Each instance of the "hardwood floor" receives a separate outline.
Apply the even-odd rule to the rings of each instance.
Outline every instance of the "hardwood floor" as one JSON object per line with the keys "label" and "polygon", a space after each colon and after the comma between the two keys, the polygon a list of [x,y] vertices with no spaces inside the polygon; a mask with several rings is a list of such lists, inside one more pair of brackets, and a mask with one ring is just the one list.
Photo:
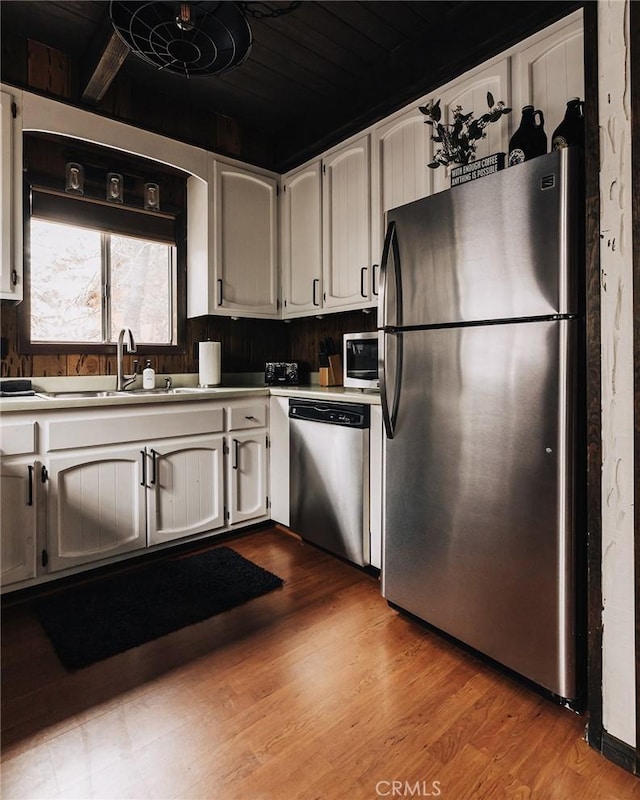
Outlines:
{"label": "hardwood floor", "polygon": [[226,544],[285,579],[284,588],[223,614],[74,673],[65,673],[27,604],[7,607],[2,616],[2,798],[62,798],[219,800],[373,800],[379,797],[440,797],[444,800],[575,800],[623,800],[640,797],[640,782],[590,749],[583,740],[585,720],[547,700],[391,610],[381,598],[376,579],[274,529],[255,532]]}

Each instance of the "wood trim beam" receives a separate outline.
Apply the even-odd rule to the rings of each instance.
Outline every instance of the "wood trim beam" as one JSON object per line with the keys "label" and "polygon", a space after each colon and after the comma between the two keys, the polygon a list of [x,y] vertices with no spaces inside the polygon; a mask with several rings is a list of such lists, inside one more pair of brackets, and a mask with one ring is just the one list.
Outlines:
{"label": "wood trim beam", "polygon": [[111,25],[110,20],[107,14],[98,34],[87,50],[87,64],[84,70],[82,97],[84,102],[96,105],[101,101],[120,69],[130,51],[128,47],[117,34]]}
{"label": "wood trim beam", "polygon": [[[638,322],[640,318],[640,201],[637,191],[632,191],[632,203],[633,295],[633,317],[634,321],[633,342],[634,390],[634,479],[635,492],[634,549],[635,601],[636,693],[636,731],[635,768],[636,774],[640,774],[640,392],[640,326]],[[636,3],[630,3],[630,34],[631,84],[631,133],[632,187],[638,187],[640,183],[640,113],[638,104],[640,100],[640,12]]]}
{"label": "wood trim beam", "polygon": [[600,327],[600,205],[599,174],[600,164],[598,106],[598,37],[597,4],[585,3],[584,10],[585,117],[585,194],[586,204],[585,229],[586,259],[586,343],[587,483],[587,612],[588,631],[587,655],[587,707],[588,715],[587,742],[599,752],[602,748],[602,548],[601,491],[602,449]]}

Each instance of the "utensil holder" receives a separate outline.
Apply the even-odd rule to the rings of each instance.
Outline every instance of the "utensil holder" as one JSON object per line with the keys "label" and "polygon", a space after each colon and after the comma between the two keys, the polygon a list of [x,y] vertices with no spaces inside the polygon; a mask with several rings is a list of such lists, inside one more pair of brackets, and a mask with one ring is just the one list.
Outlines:
{"label": "utensil holder", "polygon": [[341,357],[338,355],[330,355],[328,358],[329,365],[326,367],[319,367],[319,381],[321,386],[342,386],[343,382],[342,377],[342,368]]}

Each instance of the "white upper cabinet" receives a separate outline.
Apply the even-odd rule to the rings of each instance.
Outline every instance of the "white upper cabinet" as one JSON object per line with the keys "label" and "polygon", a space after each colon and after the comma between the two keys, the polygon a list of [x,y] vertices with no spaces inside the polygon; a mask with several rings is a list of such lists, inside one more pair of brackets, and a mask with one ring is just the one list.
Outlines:
{"label": "white upper cabinet", "polygon": [[215,179],[214,213],[216,225],[215,255],[217,290],[217,312],[255,316],[278,316],[277,187],[277,179],[216,160],[214,169]]}
{"label": "white upper cabinet", "polygon": [[323,159],[323,304],[328,309],[345,310],[372,306],[371,224],[369,135],[365,135],[331,151]]}
{"label": "white upper cabinet", "polygon": [[3,88],[0,92],[0,299],[19,300],[23,299],[22,212],[22,137],[20,121],[20,107],[22,93],[17,90],[7,91]]}
{"label": "white upper cabinet", "polygon": [[[487,99],[488,91],[492,94],[496,103],[502,100],[507,106],[511,105],[510,58],[504,58],[483,69],[464,76],[434,93],[434,100],[441,99],[442,119],[449,124],[453,121],[452,110],[460,105],[465,113],[473,111],[476,119],[488,110]],[[508,118],[517,112],[513,111],[511,115],[503,116],[499,121],[489,124],[485,129],[486,137],[476,141],[476,160],[501,151],[507,153],[510,134]],[[438,192],[449,188],[449,179],[443,166],[433,169],[434,179],[433,191]],[[439,146],[434,142],[434,150]]]}
{"label": "white upper cabinet", "polygon": [[[433,172],[427,165],[431,160],[431,128],[424,123],[425,118],[416,104],[414,108],[376,127],[372,136],[372,257],[375,264],[379,263],[384,239],[384,214],[391,209],[424,197],[431,193]],[[377,269],[373,289],[377,293]]]}
{"label": "white upper cabinet", "polygon": [[283,180],[282,209],[282,272],[283,294],[283,317],[289,317],[317,313],[322,306],[322,189],[321,161],[316,161],[285,176]]}
{"label": "white upper cabinet", "polygon": [[554,28],[552,32],[537,34],[529,45],[518,51],[513,58],[513,107],[512,131],[519,123],[521,108],[529,104],[543,111],[549,151],[553,132],[564,117],[567,101],[574,97],[585,98],[584,83],[583,28],[581,15],[572,15],[566,23]]}
{"label": "white upper cabinet", "polygon": [[208,185],[197,178],[190,178],[188,189],[188,317],[209,314],[249,317],[277,317],[279,313],[278,293],[279,285],[277,223],[277,179],[270,174],[212,158]]}

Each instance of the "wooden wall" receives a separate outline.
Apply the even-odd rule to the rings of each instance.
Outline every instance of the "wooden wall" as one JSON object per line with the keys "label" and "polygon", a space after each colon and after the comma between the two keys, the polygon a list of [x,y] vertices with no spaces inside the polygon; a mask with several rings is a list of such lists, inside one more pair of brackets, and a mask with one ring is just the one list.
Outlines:
{"label": "wooden wall", "polygon": [[[309,318],[287,322],[272,320],[239,320],[210,316],[187,321],[185,351],[178,355],[155,355],[152,360],[157,371],[173,373],[197,372],[197,342],[208,339],[222,342],[223,372],[262,372],[266,360],[300,360],[315,372],[318,368],[317,353],[322,339],[328,336],[341,343],[342,333],[375,328],[375,314],[349,313],[326,315],[323,319]],[[180,110],[173,105],[171,114],[167,114],[161,96],[150,97],[119,75],[110,88],[97,110],[156,132],[255,163],[270,164],[272,142],[258,139],[253,131],[231,119],[214,113],[208,115],[186,104]],[[18,377],[116,374],[115,347],[113,354],[27,354],[19,351],[18,338],[19,314],[24,313],[21,307],[2,300],[0,304],[0,333],[2,340],[1,377]],[[76,103],[78,76],[73,61],[65,54],[32,40],[9,39],[3,39],[3,80]],[[136,357],[143,359],[146,355],[142,352]],[[131,368],[130,357],[125,368]]]}
{"label": "wooden wall", "polygon": [[[186,331],[186,353],[179,355],[154,355],[151,359],[156,371],[164,373],[198,372],[197,343],[208,339],[222,342],[222,372],[230,373],[263,371],[265,362],[271,360],[296,360],[304,363],[312,371],[317,371],[319,343],[326,337],[332,337],[336,343],[341,343],[344,332],[375,330],[376,315],[354,311],[324,316],[322,319],[308,318],[290,321],[238,319],[210,316],[187,320]],[[43,355],[19,353],[17,346],[18,315],[22,312],[20,307],[3,301],[0,310],[0,332],[3,342],[3,356],[0,363],[0,377],[116,375],[115,347],[112,355],[60,354]],[[131,369],[132,356],[125,359],[126,369]],[[142,348],[135,358],[142,360],[146,357]]]}
{"label": "wooden wall", "polygon": [[80,84],[79,65],[65,53],[31,39],[26,39],[4,32],[2,39],[2,78],[5,82],[65,100],[87,109],[202,148],[241,159],[270,169],[274,162],[274,144],[247,124],[213,111],[207,112],[186,102],[179,104],[173,99],[169,100],[160,93],[152,93],[119,73],[97,106],[89,106],[81,101],[78,89]]}

